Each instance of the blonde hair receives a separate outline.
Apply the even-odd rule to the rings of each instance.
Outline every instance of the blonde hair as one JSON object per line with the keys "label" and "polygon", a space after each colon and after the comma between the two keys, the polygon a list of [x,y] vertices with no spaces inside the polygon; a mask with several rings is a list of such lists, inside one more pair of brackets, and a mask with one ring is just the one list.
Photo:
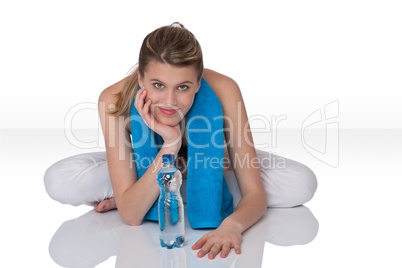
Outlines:
{"label": "blonde hair", "polygon": [[116,94],[119,97],[115,107],[110,113],[116,116],[126,113],[130,108],[138,88],[138,70],[142,78],[149,62],[155,61],[181,67],[190,66],[195,66],[198,80],[200,80],[203,72],[203,60],[201,47],[194,35],[184,27],[181,23],[176,22],[170,25],[158,28],[146,36],[142,44],[139,55],[138,67],[132,69],[125,82],[122,91]]}

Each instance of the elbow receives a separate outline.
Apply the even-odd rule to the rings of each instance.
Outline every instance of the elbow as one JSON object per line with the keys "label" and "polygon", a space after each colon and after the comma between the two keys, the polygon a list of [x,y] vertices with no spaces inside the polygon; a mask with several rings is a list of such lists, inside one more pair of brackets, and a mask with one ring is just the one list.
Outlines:
{"label": "elbow", "polygon": [[259,203],[261,207],[261,210],[265,211],[267,209],[268,205],[267,195],[266,195],[265,191],[260,191],[258,194],[258,195],[260,198]]}
{"label": "elbow", "polygon": [[125,216],[127,217],[122,216],[123,219],[128,225],[133,226],[140,226],[142,224],[143,218],[133,216],[129,217],[131,216]]}
{"label": "elbow", "polygon": [[142,222],[141,220],[132,220],[128,221],[125,221],[128,225],[133,226],[139,226],[143,223]]}
{"label": "elbow", "polygon": [[268,205],[267,198],[264,198],[262,207],[264,211],[268,208]]}
{"label": "elbow", "polygon": [[117,208],[119,213],[121,217],[125,223],[131,226],[140,226],[142,223],[146,213],[141,212],[137,207],[137,209],[135,208],[137,204],[131,205],[130,205],[128,201],[125,197],[125,192],[121,193],[123,194],[115,195]]}
{"label": "elbow", "polygon": [[143,221],[143,217],[136,215],[136,213],[131,213],[131,215],[130,215],[127,213],[122,213],[121,215],[125,223],[126,223],[131,226],[139,226],[141,225]]}

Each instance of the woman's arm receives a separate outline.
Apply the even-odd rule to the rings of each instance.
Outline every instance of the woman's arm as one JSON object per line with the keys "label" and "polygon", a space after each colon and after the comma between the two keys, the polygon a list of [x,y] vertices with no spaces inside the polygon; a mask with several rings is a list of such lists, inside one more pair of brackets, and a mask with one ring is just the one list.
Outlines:
{"label": "woman's arm", "polygon": [[98,107],[99,105],[99,113],[102,129],[104,135],[109,173],[116,203],[119,212],[124,221],[131,225],[140,225],[145,215],[158,197],[160,191],[156,181],[156,176],[162,165],[162,154],[174,153],[176,157],[181,146],[167,148],[163,146],[148,169],[138,181],[132,146],[130,138],[130,132],[126,126],[130,123],[129,114],[119,117],[106,113],[106,109],[117,102],[117,98],[112,94],[117,92],[118,83],[103,91],[99,98]]}
{"label": "woman's arm", "polygon": [[235,81],[218,73],[209,70],[205,70],[204,77],[213,89],[216,94],[221,101],[224,115],[224,128],[231,130],[224,133],[227,140],[231,163],[239,185],[242,197],[235,211],[223,221],[219,228],[203,236],[193,247],[193,249],[201,248],[198,254],[200,258],[209,252],[209,258],[213,258],[222,250],[221,257],[226,257],[232,247],[235,249],[236,253],[240,253],[241,234],[260,219],[267,207],[267,200],[263,185],[259,167],[246,111],[242,96],[239,88]]}

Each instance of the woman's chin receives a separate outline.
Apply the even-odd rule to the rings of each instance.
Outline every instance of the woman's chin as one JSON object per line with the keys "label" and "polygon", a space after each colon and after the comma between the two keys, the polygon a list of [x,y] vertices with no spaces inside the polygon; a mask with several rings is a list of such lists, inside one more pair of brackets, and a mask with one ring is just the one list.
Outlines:
{"label": "woman's chin", "polygon": [[162,114],[157,114],[155,117],[157,121],[163,124],[173,127],[177,125],[181,122],[184,117],[182,118],[177,112],[176,114],[171,116],[167,116]]}
{"label": "woman's chin", "polygon": [[157,121],[168,126],[173,127],[180,123],[180,118],[177,116],[168,118],[163,116],[161,116],[156,118]]}

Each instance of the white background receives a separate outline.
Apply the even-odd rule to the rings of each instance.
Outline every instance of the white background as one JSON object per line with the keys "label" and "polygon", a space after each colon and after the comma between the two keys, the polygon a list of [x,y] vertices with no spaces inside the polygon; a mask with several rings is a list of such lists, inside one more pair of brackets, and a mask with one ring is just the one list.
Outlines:
{"label": "white background", "polygon": [[[280,123],[279,128],[300,128],[306,117],[316,110],[333,101],[339,100],[340,128],[402,128],[402,107],[397,94],[401,87],[402,60],[401,9],[399,1],[254,1],[91,1],[39,1],[2,1],[0,8],[1,42],[0,47],[1,101],[0,128],[63,128],[65,116],[71,108],[80,103],[97,103],[98,96],[103,89],[125,77],[130,68],[137,63],[139,48],[145,36],[158,27],[179,21],[195,34],[203,49],[205,66],[231,77],[240,85],[249,116],[262,115],[267,117],[284,115],[288,118]],[[73,123],[75,128],[98,128],[97,111],[88,109],[77,114]]]}

